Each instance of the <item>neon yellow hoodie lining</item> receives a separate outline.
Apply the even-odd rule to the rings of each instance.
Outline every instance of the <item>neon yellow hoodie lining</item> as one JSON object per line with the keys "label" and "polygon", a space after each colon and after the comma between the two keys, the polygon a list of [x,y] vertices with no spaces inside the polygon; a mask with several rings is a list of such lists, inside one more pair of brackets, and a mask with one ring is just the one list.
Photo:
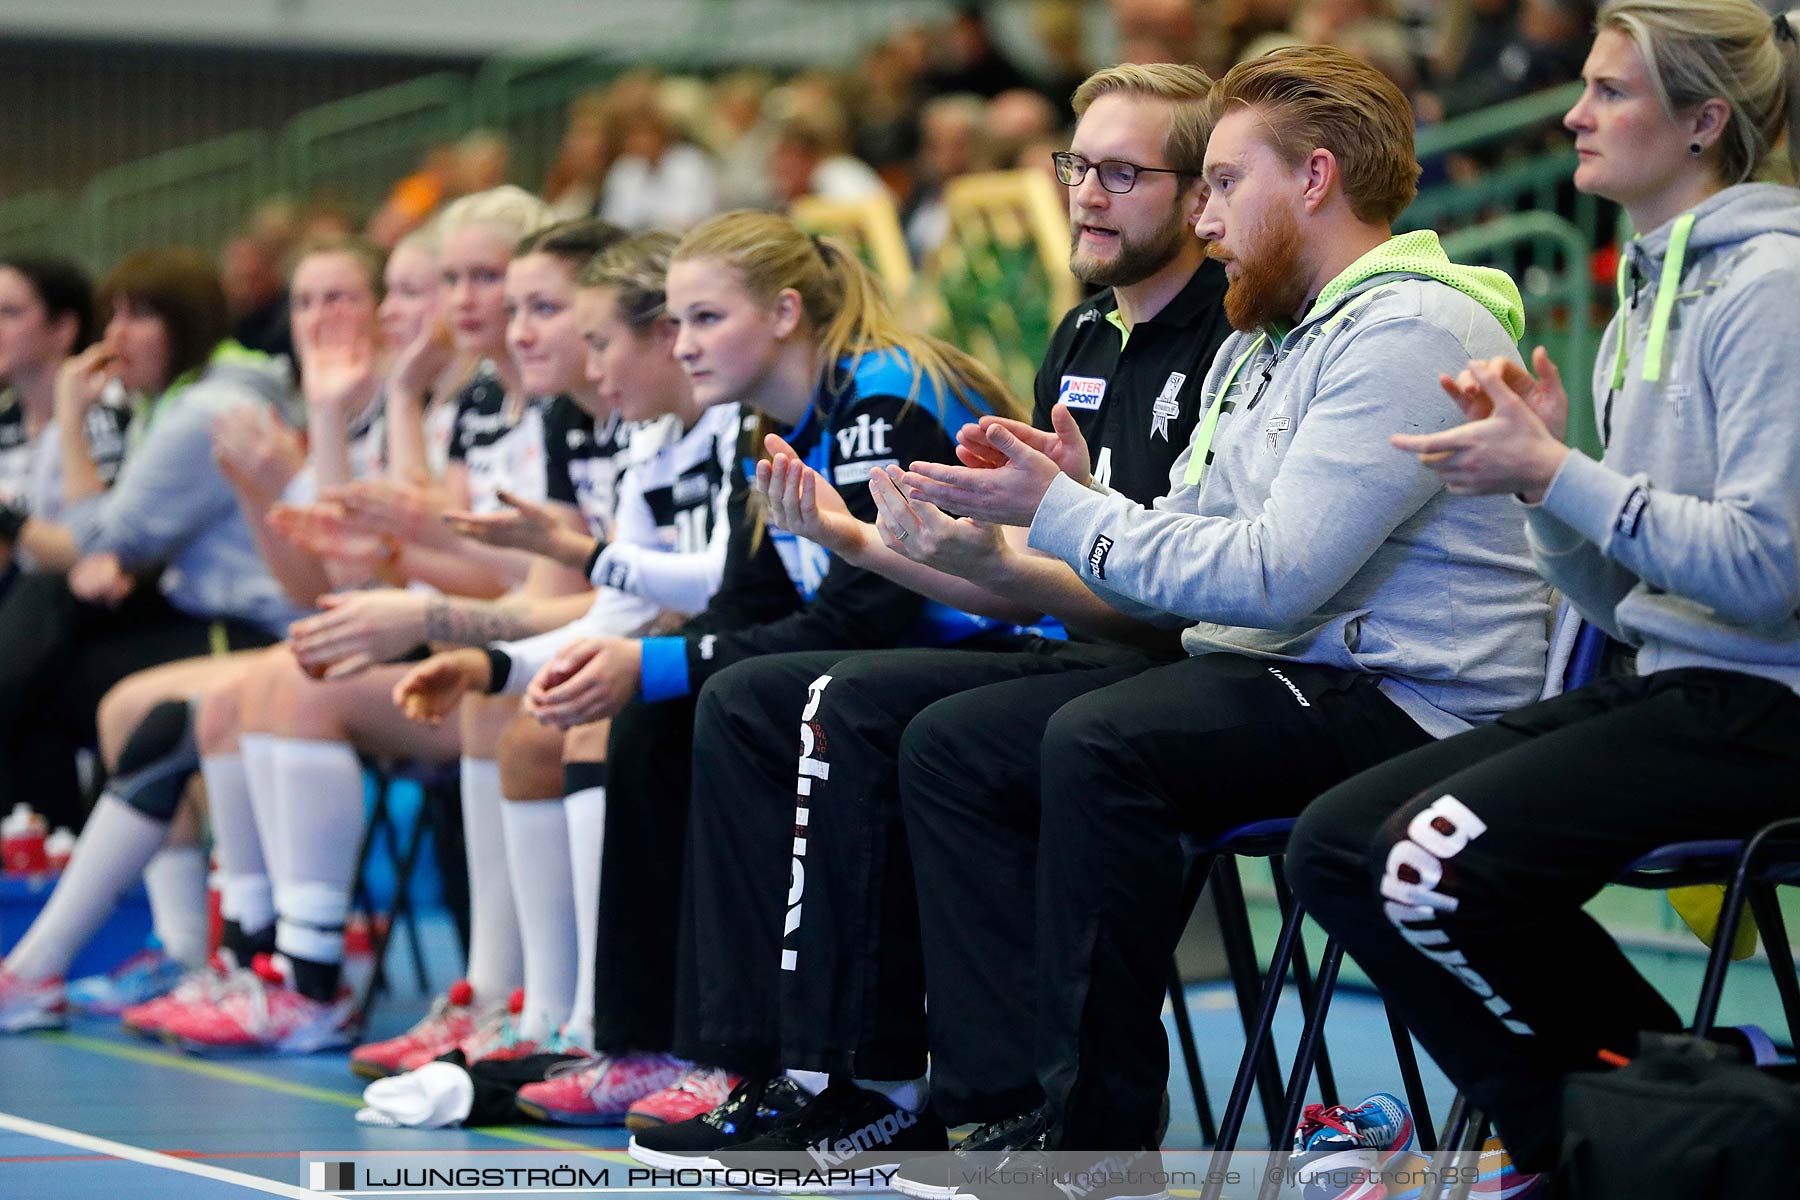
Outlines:
{"label": "neon yellow hoodie lining", "polygon": [[[1349,291],[1366,280],[1383,274],[1404,274],[1428,277],[1462,292],[1495,316],[1515,343],[1524,333],[1523,300],[1513,280],[1499,269],[1453,263],[1444,252],[1435,231],[1423,230],[1395,236],[1358,258],[1328,284],[1315,301],[1302,325],[1319,317]],[[1269,336],[1265,331],[1233,363],[1197,432],[1183,482],[1191,486],[1200,482],[1222,410],[1222,401],[1242,368]],[[1375,294],[1371,292],[1348,302],[1339,317]]]}

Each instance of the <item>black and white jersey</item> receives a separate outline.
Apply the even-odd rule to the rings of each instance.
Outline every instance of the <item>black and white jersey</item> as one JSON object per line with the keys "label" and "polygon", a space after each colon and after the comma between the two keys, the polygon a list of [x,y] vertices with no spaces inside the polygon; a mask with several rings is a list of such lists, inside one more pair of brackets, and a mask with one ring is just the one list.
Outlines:
{"label": "black and white jersey", "polygon": [[744,423],[738,405],[722,405],[707,409],[691,428],[681,433],[672,417],[664,419],[670,431],[653,429],[646,434],[658,442],[653,450],[632,456],[632,465],[622,478],[615,534],[596,559],[591,578],[596,586],[613,588],[651,600],[659,609],[691,615],[703,610],[720,584],[730,532],[727,510],[733,465]]}
{"label": "black and white jersey", "polygon": [[[350,478],[356,480],[377,478],[382,474],[386,458],[385,396],[379,394],[368,408],[351,422],[348,432],[347,454]],[[309,504],[317,500],[319,490],[315,466],[310,456],[283,491],[282,502],[291,505]]]}
{"label": "black and white jersey", "polygon": [[621,420],[616,413],[598,421],[565,396],[556,398],[544,412],[547,499],[576,507],[592,535],[606,541],[611,535],[618,504],[619,479],[628,465],[630,445],[641,424]]}
{"label": "black and white jersey", "polygon": [[352,421],[348,431],[348,456],[351,477],[355,479],[375,478],[381,474],[386,461],[385,390],[377,395],[368,407]]}
{"label": "black and white jersey", "polygon": [[1172,465],[1189,443],[1200,414],[1200,390],[1220,345],[1232,331],[1222,309],[1226,282],[1222,264],[1207,259],[1184,287],[1153,316],[1139,321],[1127,334],[1119,320],[1115,294],[1110,288],[1071,310],[1056,329],[1035,380],[1033,424],[1049,430],[1051,408],[1060,401],[1069,409],[1090,448],[1095,481],[1146,506],[1169,491]]}
{"label": "black and white jersey", "polygon": [[692,616],[705,608],[720,585],[732,527],[728,514],[733,471],[744,421],[736,404],[710,408],[685,432],[673,416],[634,429],[628,467],[620,478],[617,519],[592,568],[591,579],[598,589],[590,609],[573,623],[547,633],[490,647],[494,691],[521,694],[531,679],[562,647],[581,637],[632,636],[665,610]]}
{"label": "black and white jersey", "polygon": [[[16,393],[9,389],[0,393],[0,505],[20,507],[44,519],[56,521],[63,507],[61,445],[56,420],[49,422],[35,439],[28,435],[25,410]],[[86,441],[100,478],[109,486],[119,471],[126,449],[125,432],[131,418],[128,408],[103,401],[90,407],[84,418]]]}
{"label": "black and white jersey", "polygon": [[520,401],[509,397],[491,365],[484,363],[459,398],[449,457],[451,462],[462,462],[466,468],[470,510],[489,513],[503,507],[496,494],[501,490],[511,491],[527,499],[542,502],[546,497],[547,480],[545,465],[543,410],[548,400]]}

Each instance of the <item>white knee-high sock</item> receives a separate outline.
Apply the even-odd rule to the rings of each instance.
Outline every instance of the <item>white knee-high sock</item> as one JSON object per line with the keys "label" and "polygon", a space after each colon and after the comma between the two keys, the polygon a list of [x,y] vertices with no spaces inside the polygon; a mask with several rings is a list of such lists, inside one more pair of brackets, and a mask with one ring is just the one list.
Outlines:
{"label": "white knee-high sock", "polygon": [[591,787],[572,792],[564,801],[564,813],[567,826],[577,944],[577,978],[570,1016],[565,1025],[566,1037],[591,1048],[593,1032],[601,858],[603,848],[606,788]]}
{"label": "white knee-high sock", "polygon": [[253,934],[269,927],[274,919],[273,893],[251,799],[244,758],[239,752],[202,756],[201,771],[206,788],[214,851],[221,877],[221,912],[246,933]]}
{"label": "white knee-high sock", "polygon": [[206,853],[199,845],[166,846],[155,853],[143,871],[155,932],[166,954],[191,969],[203,966],[207,958],[209,938],[207,887],[208,864]]}
{"label": "white knee-high sock", "polygon": [[120,894],[136,880],[162,845],[168,830],[167,823],[155,820],[109,794],[103,793],[81,834],[69,864],[37,918],[5,961],[5,970],[23,979],[34,982],[63,975],[72,961],[114,909]]}
{"label": "white knee-high sock", "polygon": [[278,846],[280,836],[279,791],[274,768],[274,734],[246,732],[239,735],[239,748],[244,767],[250,807],[263,861],[273,888],[281,884],[281,861]]}
{"label": "white knee-high sock", "polygon": [[278,737],[272,740],[273,769],[277,784],[279,830],[275,898],[277,914],[276,945],[282,954],[321,963],[341,962],[343,954],[343,929],[348,911],[350,890],[364,817],[363,777],[360,762],[348,742]]}
{"label": "white knee-high sock", "polygon": [[520,1022],[520,1036],[541,1042],[557,1031],[569,1017],[577,973],[577,934],[573,888],[566,846],[568,832],[562,800],[506,801],[502,805],[506,850],[522,945],[525,1003]]}
{"label": "white knee-high sock", "polygon": [[510,880],[501,810],[503,801],[497,760],[465,757],[460,761],[461,795],[471,907],[468,978],[480,1007],[501,1004],[522,981],[522,955],[519,929]]}

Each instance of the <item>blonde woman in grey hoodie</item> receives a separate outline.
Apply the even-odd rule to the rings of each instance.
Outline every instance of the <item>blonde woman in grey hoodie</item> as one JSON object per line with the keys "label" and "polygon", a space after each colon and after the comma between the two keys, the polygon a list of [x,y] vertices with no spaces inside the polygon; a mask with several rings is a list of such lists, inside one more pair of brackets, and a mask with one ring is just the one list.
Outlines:
{"label": "blonde woman in grey hoodie", "polygon": [[1634,1056],[1641,1031],[1680,1031],[1682,1021],[1581,906],[1633,859],[1662,843],[1744,835],[1800,807],[1800,408],[1794,404],[1800,357],[1793,304],[1800,293],[1800,193],[1756,179],[1794,111],[1795,28],[1746,0],[1613,0],[1601,10],[1582,97],[1565,119],[1580,157],[1575,186],[1621,203],[1640,234],[1623,249],[1619,305],[1594,366],[1595,423],[1605,444],[1599,460],[1562,444],[1569,403],[1555,366],[1539,347],[1532,368],[1488,359],[1443,382],[1470,419],[1449,432],[1394,438],[1463,495],[1518,495],[1537,566],[1587,621],[1636,653],[1636,673],[1610,676],[1379,766],[1326,793],[1302,817],[1287,864],[1303,903],[1344,944],[1457,1085],[1494,1119],[1521,1169],[1553,1168],[1561,1134],[1559,1090],[1566,1073],[1599,1065],[1602,1051]]}

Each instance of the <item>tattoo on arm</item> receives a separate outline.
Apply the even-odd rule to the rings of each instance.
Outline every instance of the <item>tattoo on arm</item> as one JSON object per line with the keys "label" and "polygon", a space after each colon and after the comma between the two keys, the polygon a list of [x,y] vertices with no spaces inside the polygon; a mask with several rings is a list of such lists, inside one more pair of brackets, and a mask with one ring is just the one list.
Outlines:
{"label": "tattoo on arm", "polygon": [[480,646],[491,642],[513,640],[529,636],[533,631],[517,614],[493,602],[437,597],[428,602],[425,617],[426,640],[465,646]]}

